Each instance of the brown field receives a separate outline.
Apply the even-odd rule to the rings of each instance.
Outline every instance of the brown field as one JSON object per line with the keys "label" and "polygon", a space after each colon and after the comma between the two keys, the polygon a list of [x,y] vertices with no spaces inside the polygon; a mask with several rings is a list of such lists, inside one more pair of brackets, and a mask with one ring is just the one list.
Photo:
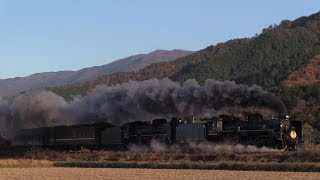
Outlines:
{"label": "brown field", "polygon": [[0,168],[3,167],[30,167],[28,168],[35,167],[49,167],[53,166],[53,162],[46,160],[41,160],[23,159],[0,159]]}
{"label": "brown field", "polygon": [[0,179],[71,179],[115,179],[119,180],[124,179],[189,179],[235,179],[239,180],[244,179],[281,179],[283,180],[288,179],[292,180],[297,179],[319,179],[320,173],[316,173],[276,172],[268,172],[260,171],[262,172],[248,171],[236,171],[214,170],[180,170],[158,169],[125,169],[93,168],[0,168]]}

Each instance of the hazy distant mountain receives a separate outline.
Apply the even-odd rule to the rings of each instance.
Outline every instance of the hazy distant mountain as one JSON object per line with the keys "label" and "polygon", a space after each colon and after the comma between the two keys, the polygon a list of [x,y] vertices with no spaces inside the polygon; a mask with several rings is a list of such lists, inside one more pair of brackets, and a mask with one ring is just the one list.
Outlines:
{"label": "hazy distant mountain", "polygon": [[113,62],[102,66],[98,66],[82,69],[78,71],[70,71],[48,72],[34,74],[26,77],[20,77],[0,80],[0,96],[8,96],[24,91],[31,89],[44,87],[64,85],[66,84],[73,83],[82,82],[95,79],[100,76],[105,75],[111,74],[117,72],[123,72],[136,71],[144,67],[153,63],[171,61],[176,59],[180,57],[183,57],[193,52],[190,51],[177,50],[157,50],[147,54],[141,54],[132,56],[122,59]]}

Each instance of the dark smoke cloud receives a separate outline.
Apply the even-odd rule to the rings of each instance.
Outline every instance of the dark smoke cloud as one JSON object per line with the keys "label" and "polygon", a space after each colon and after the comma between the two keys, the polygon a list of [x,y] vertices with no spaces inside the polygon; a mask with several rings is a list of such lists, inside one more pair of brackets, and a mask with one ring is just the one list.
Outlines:
{"label": "dark smoke cloud", "polygon": [[196,116],[205,112],[209,109],[215,110],[219,110],[226,107],[242,107],[244,108],[252,106],[269,108],[283,114],[286,111],[283,103],[275,95],[264,90],[258,86],[239,85],[231,81],[227,81],[223,82],[210,79],[206,81],[204,85],[200,86],[195,80],[188,80],[182,86],[168,79],[154,79],[141,82],[132,81],[110,87],[104,86],[99,87],[93,94],[72,105],[83,113],[78,117],[83,117],[83,114],[95,114],[100,117],[106,118],[113,122],[122,122],[131,119],[143,118],[146,113],[162,116]]}
{"label": "dark smoke cloud", "polygon": [[[68,107],[68,103],[61,97],[51,92],[45,91],[36,91],[34,92],[28,92],[20,95],[13,100],[11,107],[12,112],[16,119],[20,120],[15,124],[20,127],[31,127],[50,126],[59,124],[62,121],[68,121],[67,117],[69,116],[67,112]],[[69,122],[64,122],[67,123]]]}
{"label": "dark smoke cloud", "polygon": [[8,102],[0,97],[0,129],[0,136],[5,137],[6,137],[11,134],[11,130],[12,124],[10,121],[11,111],[9,107]]}
{"label": "dark smoke cloud", "polygon": [[1,131],[0,135],[7,138],[11,138],[15,131],[19,129],[28,128],[33,128],[51,126],[64,124],[68,124],[72,119],[72,113],[69,108],[69,104],[61,97],[51,92],[45,91],[36,91],[32,92],[28,92],[21,94],[14,98],[9,101],[4,100],[0,97],[0,119]]}
{"label": "dark smoke cloud", "polygon": [[22,128],[29,128],[62,124],[89,123],[93,121],[102,120],[116,124],[137,120],[148,120],[159,117],[186,116],[197,116],[208,112],[208,110],[219,110],[229,107],[238,107],[245,108],[250,106],[265,107],[281,113],[285,113],[285,106],[275,95],[264,90],[258,86],[239,85],[231,81],[224,81],[224,82],[208,79],[202,87],[194,80],[188,80],[182,86],[179,84],[168,79],[153,79],[141,82],[131,81],[125,83],[112,86],[98,86],[91,95],[74,99],[74,101],[68,103],[61,97],[51,92],[45,91],[27,92],[18,96],[9,102],[0,99],[0,124],[5,123],[13,126],[17,129]]}

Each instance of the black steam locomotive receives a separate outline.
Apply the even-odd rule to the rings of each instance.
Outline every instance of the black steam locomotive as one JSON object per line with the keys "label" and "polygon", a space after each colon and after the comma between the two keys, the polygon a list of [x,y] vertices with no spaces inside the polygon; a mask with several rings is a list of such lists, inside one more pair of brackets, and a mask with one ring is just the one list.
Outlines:
{"label": "black steam locomotive", "polygon": [[115,148],[113,147],[122,148],[132,144],[149,144],[152,140],[156,140],[162,143],[169,144],[187,144],[191,142],[202,142],[209,141],[213,142],[252,145],[260,147],[264,146],[281,149],[295,150],[297,145],[303,142],[302,133],[302,126],[300,121],[290,121],[288,116],[266,120],[259,114],[247,114],[243,120],[234,116],[224,115],[207,119],[200,119],[189,121],[173,117],[169,123],[166,119],[156,119],[149,122],[138,121],[126,123],[121,126],[115,126],[104,122],[100,123],[65,126],[48,127],[33,129],[26,129],[18,131],[15,137],[10,144],[11,147],[32,147],[37,146],[51,148],[87,148],[92,149]]}
{"label": "black steam locomotive", "polygon": [[245,120],[241,120],[238,118],[233,116],[223,115],[217,118],[212,121],[208,121],[206,125],[207,129],[207,139],[210,141],[227,141],[234,142],[246,145],[255,145],[259,147],[265,146],[270,147],[281,149],[295,150],[298,144],[303,143],[302,130],[302,126],[301,121],[290,121],[288,116],[284,116],[281,118],[273,118],[268,120],[264,120],[262,115],[258,114],[247,114]]}

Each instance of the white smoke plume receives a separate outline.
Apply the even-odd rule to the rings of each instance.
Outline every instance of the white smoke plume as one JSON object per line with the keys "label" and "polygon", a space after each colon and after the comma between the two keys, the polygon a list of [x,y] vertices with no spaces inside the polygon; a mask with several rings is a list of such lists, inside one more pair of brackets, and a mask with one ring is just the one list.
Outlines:
{"label": "white smoke plume", "polygon": [[202,143],[191,142],[188,144],[182,146],[175,144],[169,146],[158,141],[154,140],[152,140],[150,144],[151,145],[141,145],[133,144],[129,146],[129,151],[134,152],[187,152],[191,151],[193,152],[214,153],[238,154],[259,153],[280,152],[285,151],[266,147],[258,147],[253,145],[231,144],[218,144],[210,142],[200,142]]}
{"label": "white smoke plume", "polygon": [[150,145],[144,145],[131,144],[129,147],[129,151],[134,152],[166,152],[173,151],[173,148],[169,147],[169,146],[158,141],[154,139],[152,141],[151,139]]}
{"label": "white smoke plume", "polygon": [[265,147],[259,147],[252,145],[246,145],[238,144],[234,145],[228,144],[217,144],[209,142],[202,142],[200,143],[189,143],[189,148],[193,150],[201,152],[216,153],[240,153],[238,154],[247,153],[255,153],[274,152],[279,152],[283,150],[281,150]]}

